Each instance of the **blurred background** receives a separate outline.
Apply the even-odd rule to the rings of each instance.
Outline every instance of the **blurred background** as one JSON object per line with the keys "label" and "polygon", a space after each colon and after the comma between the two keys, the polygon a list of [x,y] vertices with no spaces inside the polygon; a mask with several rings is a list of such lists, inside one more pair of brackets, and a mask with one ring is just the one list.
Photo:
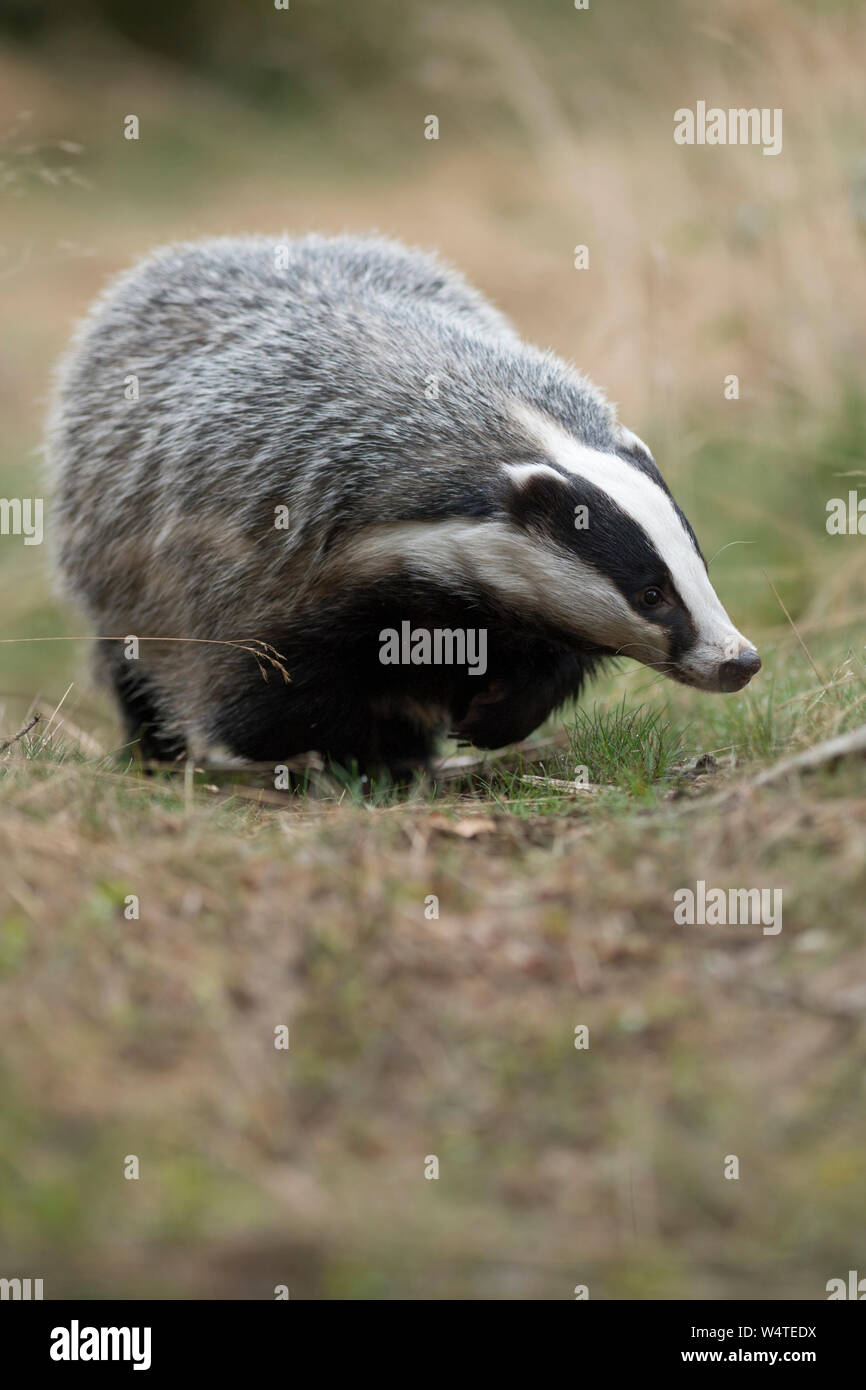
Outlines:
{"label": "blurred background", "polygon": [[[406,837],[396,816],[321,819],[303,806],[263,824],[220,809],[188,815],[181,796],[86,759],[77,779],[40,775],[21,757],[4,820],[0,982],[9,1039],[0,1126],[0,1232],[11,1251],[0,1274],[51,1272],[53,1293],[256,1296],[289,1276],[318,1296],[567,1296],[584,1271],[613,1297],[811,1297],[857,1262],[851,1240],[863,1224],[862,1064],[850,1045],[853,1013],[799,1007],[822,966],[828,996],[862,978],[863,792],[853,776],[831,811],[803,797],[690,822],[692,842],[638,816],[593,839],[569,821],[565,853],[551,854],[537,819],[502,816],[500,858],[425,821]],[[85,622],[51,594],[51,504],[42,475],[42,426],[53,366],[78,319],[109,277],[161,242],[220,234],[377,230],[444,253],[508,314],[529,340],[554,349],[598,381],[652,451],[700,537],[723,602],[766,659],[760,688],[725,706],[677,689],[678,715],[730,721],[698,727],[699,749],[734,745],[731,720],[754,718],[744,755],[776,756],[776,720],[795,708],[800,741],[813,740],[813,675],[769,580],[825,673],[848,667],[846,717],[861,718],[866,538],[826,534],[826,505],[866,478],[866,6],[853,0],[593,0],[585,11],[564,0],[293,0],[286,11],[265,0],[0,0],[0,497],[47,496],[44,545],[0,536],[0,737],[13,734],[35,700],[52,710],[74,679],[63,713],[95,758],[120,742],[114,711],[88,685],[84,642],[9,642],[83,634]],[[785,882],[785,931],[779,950],[720,942],[686,951],[670,922],[671,887],[716,873],[728,883]],[[783,152],[675,145],[673,112],[696,104],[783,109]],[[575,986],[613,1047],[574,1080]],[[298,989],[291,1087],[269,1070],[286,980]],[[717,1177],[733,1132],[754,1158],[748,1192]],[[418,1183],[429,1144],[449,1156],[455,1185]],[[125,894],[144,881],[149,911],[130,933],[121,918]],[[117,1178],[125,1152],[147,1153],[151,1185]],[[420,920],[430,882],[452,905],[440,924]],[[749,993],[782,963],[785,997]],[[574,269],[575,246],[589,248],[589,269]],[[126,117],[138,117],[139,139],[124,139]],[[773,677],[795,682],[773,703]]]}

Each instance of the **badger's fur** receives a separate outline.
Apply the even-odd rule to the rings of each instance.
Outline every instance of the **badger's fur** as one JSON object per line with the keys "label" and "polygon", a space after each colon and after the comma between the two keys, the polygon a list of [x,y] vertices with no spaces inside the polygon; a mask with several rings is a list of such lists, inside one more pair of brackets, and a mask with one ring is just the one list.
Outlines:
{"label": "badger's fur", "polygon": [[[56,483],[60,570],[104,638],[196,638],[197,642],[140,641],[138,660],[128,660],[120,642],[99,642],[100,665],[147,756],[173,757],[221,746],[246,759],[275,761],[312,748],[341,763],[401,765],[424,762],[448,731],[491,748],[525,737],[579,688],[601,659],[621,652],[701,689],[739,689],[761,662],[733,626],[711,587],[696,540],[649,453],[588,381],[556,357],[524,344],[503,316],[439,259],[380,238],[309,237],[299,240],[221,239],[164,248],[112,284],[82,325],[62,366],[48,437]],[[382,664],[383,633],[409,622],[413,631],[483,629],[488,646],[485,673],[454,665]],[[269,681],[240,642],[267,642],[284,656],[290,682],[271,669]]]}

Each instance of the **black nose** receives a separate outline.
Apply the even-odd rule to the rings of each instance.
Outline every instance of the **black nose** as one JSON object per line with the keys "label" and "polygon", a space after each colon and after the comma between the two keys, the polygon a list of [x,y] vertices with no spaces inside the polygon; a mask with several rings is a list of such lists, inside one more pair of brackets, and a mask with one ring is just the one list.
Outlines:
{"label": "black nose", "polygon": [[745,686],[751,678],[761,667],[762,663],[756,650],[748,648],[735,658],[722,663],[719,673],[720,687],[721,691],[730,692],[737,691]]}

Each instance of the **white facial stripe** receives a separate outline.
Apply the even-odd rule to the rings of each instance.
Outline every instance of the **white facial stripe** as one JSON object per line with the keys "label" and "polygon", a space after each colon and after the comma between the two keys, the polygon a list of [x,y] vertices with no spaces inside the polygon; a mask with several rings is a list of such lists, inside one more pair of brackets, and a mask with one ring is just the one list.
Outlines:
{"label": "white facial stripe", "polygon": [[588,639],[644,662],[665,661],[668,657],[666,634],[639,616],[611,581],[573,555],[544,546],[507,523],[495,521],[474,522],[456,519],[431,522],[388,523],[353,538],[334,560],[329,568],[331,579],[366,579],[388,574],[404,565],[415,574],[444,583],[456,592],[470,596],[482,588],[527,614],[551,623],[578,638]]}
{"label": "white facial stripe", "polygon": [[548,417],[520,403],[515,412],[533,439],[557,464],[606,492],[646,533],[666,565],[697,630],[699,642],[718,649],[736,652],[751,645],[737,632],[710,584],[704,565],[680,519],[669,495],[637,467],[613,455],[595,450],[575,439]]}

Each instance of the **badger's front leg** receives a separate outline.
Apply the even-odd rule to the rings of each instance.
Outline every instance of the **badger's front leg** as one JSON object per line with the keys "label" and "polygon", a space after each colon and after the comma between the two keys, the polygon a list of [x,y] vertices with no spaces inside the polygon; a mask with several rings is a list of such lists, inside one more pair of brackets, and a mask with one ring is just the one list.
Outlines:
{"label": "badger's front leg", "polygon": [[496,676],[470,702],[465,714],[455,728],[455,734],[482,748],[498,748],[524,739],[543,723],[565,701],[578,695],[583,681],[588,673],[587,657],[572,653],[556,653],[543,658],[534,652],[528,659],[524,656],[519,667],[507,674]]}

